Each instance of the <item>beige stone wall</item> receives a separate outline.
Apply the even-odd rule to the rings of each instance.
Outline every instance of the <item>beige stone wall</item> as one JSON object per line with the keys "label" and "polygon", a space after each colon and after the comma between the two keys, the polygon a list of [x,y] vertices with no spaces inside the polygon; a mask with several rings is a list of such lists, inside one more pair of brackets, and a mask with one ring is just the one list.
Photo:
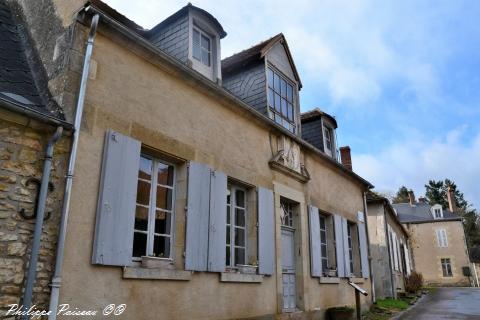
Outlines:
{"label": "beige stone wall", "polygon": [[[52,133],[52,128],[11,113],[0,110],[0,316],[4,313],[9,304],[19,303],[24,285],[26,268],[29,256],[35,220],[26,220],[18,212],[23,209],[29,216],[33,211],[37,196],[37,190],[35,185],[27,185],[27,180],[31,178],[41,179],[44,161],[44,155],[46,144]],[[41,242],[37,272],[37,281],[34,290],[34,303],[43,308],[47,308],[50,289],[49,285],[54,265],[55,247],[63,193],[66,161],[69,147],[68,138],[62,138],[55,147],[51,178],[54,188],[48,195],[46,212],[51,212],[50,218],[45,221]]]}
{"label": "beige stone wall", "polygon": [[[442,222],[415,224],[409,224],[408,229],[411,235],[411,246],[413,250],[414,262],[416,271],[422,273],[426,284],[433,285],[447,286],[462,285],[469,285],[468,278],[463,276],[462,271],[462,266],[469,266],[469,262],[465,242],[463,227],[461,221],[446,221]],[[447,230],[448,248],[439,248],[437,242],[435,229],[442,228]],[[453,277],[443,277],[440,258],[451,258]]]}
{"label": "beige stone wall", "polygon": [[[122,268],[91,265],[91,257],[104,135],[108,128],[142,141],[144,145],[186,160],[193,160],[204,163],[224,172],[229,176],[254,186],[261,186],[276,190],[276,200],[283,195],[301,203],[299,214],[300,259],[298,272],[299,308],[321,313],[329,306],[354,304],[354,293],[343,278],[339,284],[322,285],[310,276],[306,205],[311,203],[328,212],[340,214],[355,222],[357,211],[363,211],[362,186],[328,162],[307,152],[304,156],[306,166],[313,178],[306,185],[269,167],[268,162],[275,153],[271,146],[277,135],[250,115],[212,97],[210,93],[190,82],[171,74],[155,60],[151,63],[126,49],[125,45],[112,42],[100,33],[97,37],[93,57],[97,67],[96,73],[89,82],[79,145],[65,255],[64,276],[60,299],[61,303],[71,303],[74,307],[99,309],[110,303],[127,303],[127,310],[121,319],[213,319],[242,318],[272,314],[281,310],[281,285],[278,274],[265,278],[261,284],[220,283],[219,274],[196,272],[190,281],[133,280],[122,279]],[[186,176],[180,173],[176,199],[175,266],[183,269],[184,234],[185,230]],[[281,249],[277,238],[276,257],[280,257]],[[370,291],[369,280],[361,285]],[[364,307],[371,300],[362,297]]]}

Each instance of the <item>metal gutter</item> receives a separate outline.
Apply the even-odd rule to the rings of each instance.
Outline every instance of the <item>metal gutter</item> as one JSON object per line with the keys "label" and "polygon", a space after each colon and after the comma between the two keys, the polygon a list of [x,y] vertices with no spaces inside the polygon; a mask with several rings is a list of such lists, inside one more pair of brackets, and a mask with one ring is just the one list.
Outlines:
{"label": "metal gutter", "polygon": [[52,115],[51,116],[40,112],[36,110],[22,104],[0,98],[0,107],[12,112],[21,114],[47,124],[57,126],[61,126],[66,129],[72,129],[73,125],[65,121],[59,119]]}
{"label": "metal gutter", "polygon": [[309,151],[312,152],[328,163],[339,169],[343,173],[355,179],[369,188],[375,187],[369,182],[326,155],[321,151],[309,143],[279,125],[236,97],[218,84],[213,82],[187,66],[183,64],[156,47],[149,41],[109,16],[101,10],[92,4],[89,8],[91,12],[100,15],[102,19],[102,23],[111,27],[116,31],[138,45],[159,57],[171,67],[207,89],[211,93],[215,94],[227,100],[250,114],[265,125],[290,138]]}
{"label": "metal gutter", "polygon": [[[54,150],[54,146],[61,136],[63,131],[63,127],[59,126],[48,142],[45,154],[45,160],[39,194],[34,233],[32,246],[24,293],[23,300],[23,307],[25,311],[29,310],[32,304],[33,289],[36,278],[36,271],[42,233],[46,202],[48,193],[48,185],[49,185],[53,154]],[[27,320],[29,319],[28,313],[25,313],[21,318]]]}
{"label": "metal gutter", "polygon": [[[58,239],[54,274],[52,280],[52,289],[50,299],[49,310],[52,311],[48,317],[49,320],[54,320],[56,319],[62,273],[67,225],[70,207],[71,191],[73,181],[77,150],[84,105],[91,59],[96,32],[100,16],[97,14],[92,17],[90,30],[87,41],[79,92],[74,123],[74,129],[71,144],[71,149],[68,166],[64,194],[62,211]],[[88,11],[90,7],[87,7],[84,11]]]}

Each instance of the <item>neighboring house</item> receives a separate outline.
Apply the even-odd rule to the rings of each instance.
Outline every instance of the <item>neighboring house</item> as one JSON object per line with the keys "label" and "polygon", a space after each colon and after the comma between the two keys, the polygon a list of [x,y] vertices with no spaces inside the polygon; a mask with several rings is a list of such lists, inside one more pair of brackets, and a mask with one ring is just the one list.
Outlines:
{"label": "neighboring house", "polygon": [[473,281],[472,281],[476,287],[480,287],[480,278],[479,280],[480,274],[480,247],[478,246],[470,249],[470,260],[472,264],[472,268],[471,276]]}
{"label": "neighboring house", "polygon": [[407,230],[400,222],[395,211],[389,201],[389,200],[373,192],[367,194],[368,229],[370,245],[372,276],[375,290],[375,294],[377,298],[396,297],[398,292],[405,292],[405,279],[411,272],[412,268],[411,264],[409,242]]}
{"label": "neighboring house", "polygon": [[[101,310],[109,304],[127,304],[123,319],[196,319],[289,318],[294,311],[296,319],[322,318],[327,307],[355,304],[354,292],[348,279],[371,291],[368,255],[368,239],[364,214],[365,193],[373,186],[352,171],[349,148],[341,148],[343,165],[337,159],[334,118],[317,110],[301,116],[298,93],[302,85],[283,34],[221,61],[220,42],[227,35],[218,21],[208,12],[189,4],[150,30],[146,30],[100,1],[92,1],[83,9],[83,1],[51,1],[42,5],[57,10],[52,23],[60,20],[71,33],[70,47],[66,51],[73,70],[65,73],[66,90],[77,89],[79,65],[85,56],[85,42],[93,51],[78,146],[68,222],[65,244],[62,273],[54,278],[51,306],[66,303],[79,310]],[[323,147],[309,140],[316,128],[321,131]],[[31,12],[36,2],[22,2],[24,12]],[[364,310],[370,305],[371,297],[361,297]],[[302,124],[310,128],[302,135]],[[42,55],[44,65],[49,60]]]}
{"label": "neighboring house", "polygon": [[[36,214],[40,208],[44,209],[45,217],[42,233],[40,228],[38,235],[42,237],[38,252],[37,279],[34,289],[34,303],[41,308],[48,308],[51,277],[55,259],[55,246],[62,202],[66,164],[69,147],[70,125],[64,121],[64,114],[62,110],[50,96],[44,70],[30,39],[19,8],[1,0],[0,5],[0,318],[10,304],[20,304],[31,253]],[[46,205],[42,207],[39,192],[43,180],[47,190]],[[50,160],[45,151],[50,141],[54,148]],[[51,172],[44,172],[51,162]],[[59,137],[62,129],[64,137]]]}
{"label": "neighboring house", "polygon": [[427,285],[450,286],[470,286],[469,278],[464,275],[463,268],[469,268],[470,264],[468,254],[462,220],[462,218],[455,213],[455,204],[450,200],[455,198],[449,194],[449,211],[438,204],[431,206],[422,198],[416,201],[413,192],[410,192],[410,203],[401,203],[392,205],[395,210],[400,221],[409,231],[411,248],[413,255],[413,269],[422,274]]}

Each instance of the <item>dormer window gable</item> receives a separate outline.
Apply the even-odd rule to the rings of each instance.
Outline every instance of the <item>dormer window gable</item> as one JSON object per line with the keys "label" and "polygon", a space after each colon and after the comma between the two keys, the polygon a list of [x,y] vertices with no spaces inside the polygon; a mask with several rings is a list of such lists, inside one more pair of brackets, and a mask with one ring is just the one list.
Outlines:
{"label": "dormer window gable", "polygon": [[295,66],[285,38],[282,33],[275,36],[248,49],[222,60],[222,81],[224,88],[279,125],[296,134],[300,134],[300,109],[298,93],[302,85]]}
{"label": "dormer window gable", "polygon": [[189,3],[189,4],[178,11],[147,32],[146,36],[155,46],[201,74],[209,80],[220,83],[222,78],[221,69],[221,63],[220,40],[227,35],[218,21],[208,12]]}
{"label": "dormer window gable", "polygon": [[317,107],[312,110],[301,114],[301,118],[302,138],[323,152],[328,156],[338,161],[337,141],[336,136],[337,123],[334,117],[322,111]]}
{"label": "dormer window gable", "polygon": [[443,209],[441,205],[439,204],[435,204],[435,205],[431,207],[431,211],[434,219],[443,219]]}

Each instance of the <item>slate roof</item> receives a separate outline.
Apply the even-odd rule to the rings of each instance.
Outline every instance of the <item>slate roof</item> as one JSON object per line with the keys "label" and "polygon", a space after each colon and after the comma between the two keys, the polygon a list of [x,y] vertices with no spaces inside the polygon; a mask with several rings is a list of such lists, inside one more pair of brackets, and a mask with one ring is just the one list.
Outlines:
{"label": "slate roof", "polygon": [[299,83],[299,87],[301,88],[302,84],[287,43],[283,33],[280,33],[249,48],[224,59],[221,61],[222,67],[222,73],[228,73],[245,66],[249,64],[250,62],[258,60],[262,58],[270,48],[272,48],[278,41],[282,41],[286,49],[286,52],[293,70],[296,79]]}
{"label": "slate roof", "polygon": [[[21,28],[16,22],[12,11],[5,1],[0,1],[0,100],[2,100],[26,109],[30,109],[49,116],[53,116],[61,120],[64,119],[63,113],[59,107],[55,104],[41,95],[36,83],[34,74],[27,59],[26,50],[27,40]],[[45,89],[47,85],[45,82]]]}
{"label": "slate roof", "polygon": [[302,124],[310,122],[318,119],[324,116],[330,119],[336,129],[338,126],[335,118],[332,116],[324,112],[318,108],[313,109],[303,113],[301,113],[301,120]]}
{"label": "slate roof", "polygon": [[392,206],[397,212],[399,219],[402,223],[414,223],[431,222],[444,221],[461,220],[461,217],[448,210],[443,209],[443,218],[434,219],[431,212],[431,208],[430,204],[417,202],[413,207],[410,203],[404,203],[392,204]]}

